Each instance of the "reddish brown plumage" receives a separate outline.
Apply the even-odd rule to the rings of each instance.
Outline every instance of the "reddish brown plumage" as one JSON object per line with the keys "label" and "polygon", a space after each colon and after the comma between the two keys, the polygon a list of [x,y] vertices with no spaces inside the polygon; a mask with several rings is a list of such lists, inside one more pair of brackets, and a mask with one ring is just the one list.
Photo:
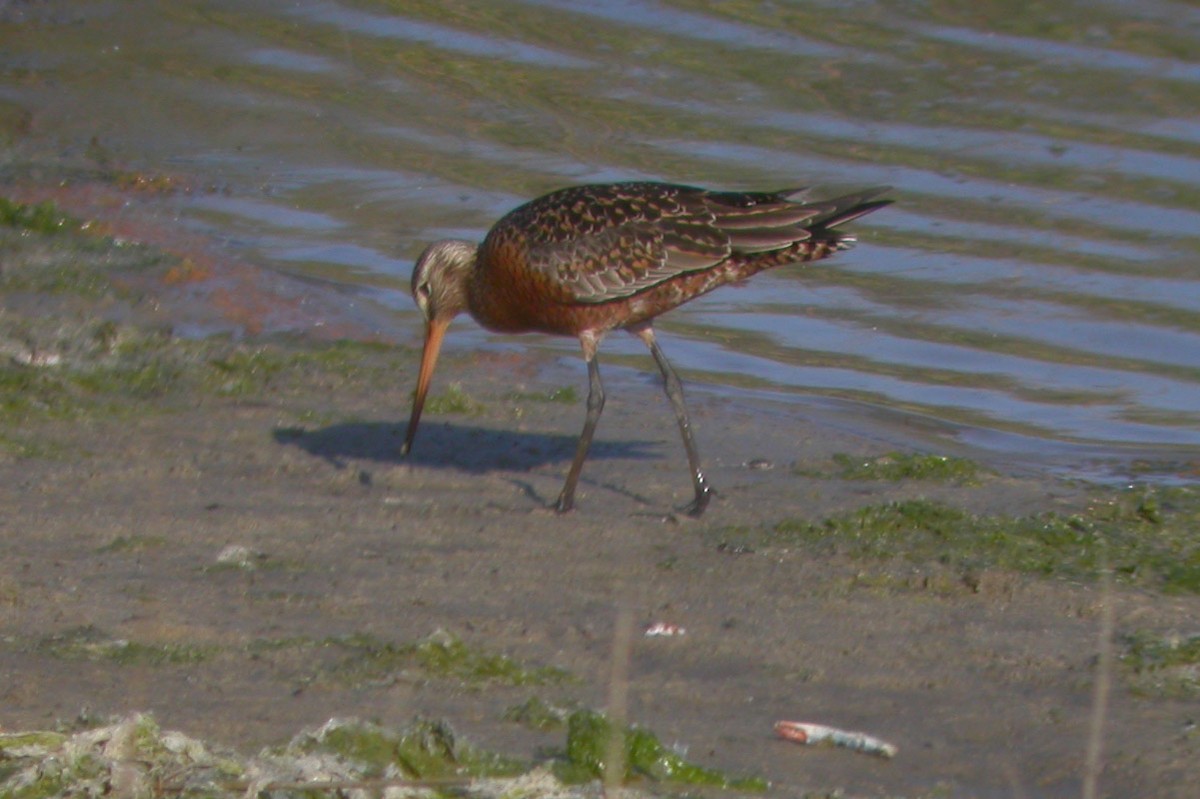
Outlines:
{"label": "reddish brown plumage", "polygon": [[574,336],[586,329],[602,332],[644,321],[717,287],[774,266],[818,259],[839,248],[847,239],[833,227],[885,204],[866,202],[879,191],[851,195],[827,202],[805,203],[789,200],[795,193],[722,193],[669,184],[630,183],[575,187],[554,192],[515,209],[496,223],[480,246],[468,288],[468,309],[483,326],[503,332],[542,332]]}
{"label": "reddish brown plumage", "polygon": [[580,337],[589,366],[590,385],[588,421],[558,507],[566,511],[573,503],[574,486],[604,399],[594,355],[600,339],[611,329],[624,328],[644,338],[662,369],[685,439],[697,494],[692,510],[698,514],[707,503],[708,489],[700,472],[677,379],[653,339],[652,318],[706,292],[772,267],[823,258],[854,241],[835,228],[889,203],[874,199],[886,189],[874,189],[825,201],[806,202],[800,189],[771,193],[714,192],[692,187],[658,183],[618,183],[574,187],[551,193],[512,210],[494,225],[480,246],[453,240],[435,242],[422,254],[413,271],[413,294],[427,320],[427,339],[405,450],[410,448],[445,327],[455,314],[467,310],[483,327],[500,332],[539,332]]}

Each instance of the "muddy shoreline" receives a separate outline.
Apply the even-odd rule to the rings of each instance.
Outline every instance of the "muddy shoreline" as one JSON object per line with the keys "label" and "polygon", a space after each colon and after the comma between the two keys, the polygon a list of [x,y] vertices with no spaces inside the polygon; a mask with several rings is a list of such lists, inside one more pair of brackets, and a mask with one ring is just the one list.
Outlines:
{"label": "muddy shoreline", "polygon": [[[448,352],[434,388],[446,404],[430,406],[412,458],[398,457],[418,353],[413,342],[373,344],[374,332],[337,316],[339,294],[228,263],[187,237],[169,247],[169,228],[123,243],[72,222],[64,233],[8,228],[4,274],[5,404],[0,455],[0,700],[3,731],[37,729],[147,710],[163,726],[248,751],[289,740],[299,729],[350,715],[401,726],[417,716],[443,718],[479,746],[532,761],[562,745],[562,730],[532,730],[505,717],[532,696],[561,707],[605,706],[616,607],[628,602],[636,620],[629,688],[629,716],[702,765],[771,780],[771,795],[1078,796],[1092,707],[1102,603],[1115,602],[1117,651],[1102,784],[1108,795],[1189,796],[1199,772],[1193,670],[1139,671],[1127,659],[1137,635],[1190,641],[1200,601],[1152,557],[1108,593],[1087,569],[1040,574],[990,550],[919,549],[907,528],[851,534],[831,521],[865,507],[954,508],[968,521],[1050,514],[1107,532],[1105,509],[1123,507],[1124,494],[1051,477],[1032,463],[1020,470],[851,480],[837,459],[887,466],[898,438],[826,424],[804,404],[734,402],[699,389],[690,393],[699,442],[718,496],[701,521],[677,516],[691,491],[672,416],[655,380],[617,377],[573,515],[551,513],[582,417],[580,368],[528,352]],[[562,669],[571,680],[537,687],[399,668],[346,675],[365,654],[338,641],[408,644],[439,630],[532,667]],[[901,749],[894,761],[777,741],[771,725],[783,718],[829,723],[878,735]],[[1127,514],[1174,536],[1197,514],[1191,495],[1154,495]],[[188,340],[170,332],[183,324],[219,328],[222,319],[239,334]],[[284,312],[299,321],[287,336],[255,337],[253,318],[267,327]],[[113,658],[112,641],[134,642],[156,656]],[[21,203],[69,194],[22,186],[10,193]],[[680,637],[643,637],[640,632],[659,621],[686,629]],[[52,289],[46,275],[68,263],[75,283]],[[855,548],[870,533],[889,554]],[[93,290],[77,291],[81,273],[99,274]],[[1063,544],[1063,564],[1089,543]],[[1197,545],[1181,538],[1180,558],[1194,557]],[[231,546],[244,548],[242,560],[221,561]],[[1174,688],[1147,688],[1157,674]]]}

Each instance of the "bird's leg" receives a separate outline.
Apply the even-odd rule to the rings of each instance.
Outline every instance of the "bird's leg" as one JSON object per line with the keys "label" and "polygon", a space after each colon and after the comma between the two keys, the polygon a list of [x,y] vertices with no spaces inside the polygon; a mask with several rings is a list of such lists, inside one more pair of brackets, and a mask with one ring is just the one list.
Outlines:
{"label": "bird's leg", "polygon": [[586,331],[579,337],[588,368],[589,386],[586,408],[585,423],[577,445],[575,457],[570,468],[563,488],[555,505],[555,510],[561,514],[573,510],[575,489],[605,402],[604,390],[600,376],[597,358],[597,350],[599,343],[599,337]]}
{"label": "bird's leg", "polygon": [[703,513],[711,498],[713,492],[704,476],[684,399],[682,384],[673,368],[658,345],[653,329],[648,322],[629,329],[648,346],[663,375],[665,393],[670,401],[676,416],[687,456],[695,490],[695,500],[685,508],[688,515],[698,517]]}

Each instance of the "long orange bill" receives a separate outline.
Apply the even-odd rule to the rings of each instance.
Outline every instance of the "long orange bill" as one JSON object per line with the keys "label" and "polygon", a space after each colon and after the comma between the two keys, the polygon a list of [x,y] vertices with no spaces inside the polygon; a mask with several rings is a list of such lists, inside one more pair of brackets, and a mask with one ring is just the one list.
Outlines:
{"label": "long orange bill", "polygon": [[433,319],[426,323],[426,335],[410,419],[404,444],[401,449],[401,455],[407,455],[411,449],[442,343],[449,321]]}

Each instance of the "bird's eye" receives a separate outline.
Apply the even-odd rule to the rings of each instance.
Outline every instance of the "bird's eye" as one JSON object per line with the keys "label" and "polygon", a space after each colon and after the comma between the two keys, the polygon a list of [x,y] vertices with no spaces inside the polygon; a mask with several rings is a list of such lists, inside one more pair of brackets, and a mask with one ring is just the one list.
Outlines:
{"label": "bird's eye", "polygon": [[416,286],[414,294],[419,301],[427,301],[430,296],[430,286],[428,282],[421,282]]}

